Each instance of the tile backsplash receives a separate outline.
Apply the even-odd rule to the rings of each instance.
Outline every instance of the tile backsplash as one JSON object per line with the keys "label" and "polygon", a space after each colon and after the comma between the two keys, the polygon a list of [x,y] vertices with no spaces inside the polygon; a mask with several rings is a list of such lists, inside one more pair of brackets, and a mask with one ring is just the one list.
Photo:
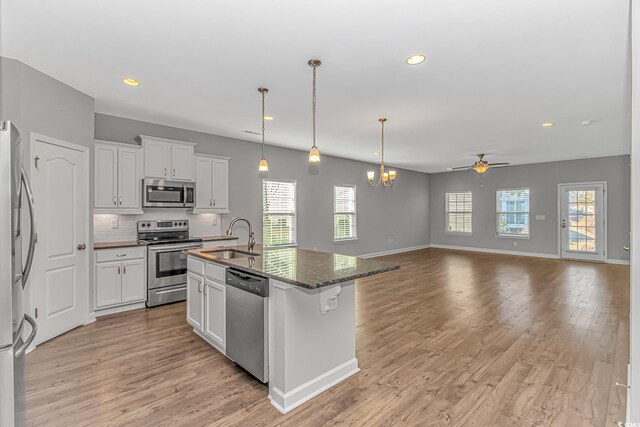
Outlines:
{"label": "tile backsplash", "polygon": [[[220,219],[217,214],[193,214],[184,210],[164,209],[148,209],[141,215],[99,214],[94,214],[94,242],[107,242],[137,240],[137,222],[141,220],[151,219],[158,220],[174,220],[185,219],[189,220],[190,228],[190,234],[197,237],[223,234],[221,230]],[[115,220],[117,223],[117,228],[113,228]]]}

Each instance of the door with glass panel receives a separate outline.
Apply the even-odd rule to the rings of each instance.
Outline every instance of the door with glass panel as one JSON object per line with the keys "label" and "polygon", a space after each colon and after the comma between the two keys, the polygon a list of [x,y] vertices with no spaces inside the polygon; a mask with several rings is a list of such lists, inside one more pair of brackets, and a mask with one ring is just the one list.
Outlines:
{"label": "door with glass panel", "polygon": [[562,258],[605,262],[606,256],[605,183],[588,183],[584,184],[559,185],[560,210],[561,252]]}

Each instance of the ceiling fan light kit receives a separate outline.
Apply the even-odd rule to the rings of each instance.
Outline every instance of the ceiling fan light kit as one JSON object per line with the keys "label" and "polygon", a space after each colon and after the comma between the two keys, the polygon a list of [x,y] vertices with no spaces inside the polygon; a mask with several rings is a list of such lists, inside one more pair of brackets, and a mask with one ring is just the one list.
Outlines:
{"label": "ceiling fan light kit", "polygon": [[471,165],[458,167],[449,168],[448,171],[465,170],[472,170],[481,175],[487,172],[490,168],[499,167],[503,167],[511,164],[506,162],[494,163],[490,163],[484,160],[485,154],[482,153],[477,155],[479,159]]}

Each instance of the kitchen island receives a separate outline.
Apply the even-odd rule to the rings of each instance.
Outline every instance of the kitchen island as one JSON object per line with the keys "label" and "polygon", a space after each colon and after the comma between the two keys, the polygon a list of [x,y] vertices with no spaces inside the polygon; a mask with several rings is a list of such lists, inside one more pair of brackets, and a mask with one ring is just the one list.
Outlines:
{"label": "kitchen island", "polygon": [[293,248],[264,248],[257,244],[252,255],[244,245],[239,246],[188,251],[187,321],[193,326],[194,332],[229,357],[227,353],[227,330],[234,330],[227,315],[227,269],[253,276],[268,278],[264,331],[266,352],[265,361],[268,372],[269,398],[274,406],[284,414],[359,371],[355,350],[355,280],[398,269],[399,265],[344,255]]}

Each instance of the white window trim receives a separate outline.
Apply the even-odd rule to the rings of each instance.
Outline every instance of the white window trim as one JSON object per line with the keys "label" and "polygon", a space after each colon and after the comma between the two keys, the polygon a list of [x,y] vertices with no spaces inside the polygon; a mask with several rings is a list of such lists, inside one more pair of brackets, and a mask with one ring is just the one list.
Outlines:
{"label": "white window trim", "polygon": [[[445,191],[445,204],[444,208],[445,214],[445,234],[455,236],[473,236],[473,190],[451,190],[449,191]],[[456,211],[452,212],[448,212],[448,193],[471,193],[472,197],[472,210],[469,212]],[[451,213],[471,213],[472,230],[471,232],[449,231],[449,225],[448,214]]]}
{"label": "white window trim", "polygon": [[[297,222],[298,216],[297,199],[298,197],[297,180],[276,179],[264,178],[261,183],[261,191],[262,217],[261,215],[262,223],[262,233],[264,234],[264,215],[265,217],[264,208],[264,182],[267,181],[274,182],[293,183],[295,188],[295,199],[294,197],[295,214],[291,215],[294,217],[295,239],[294,243],[287,244],[268,246],[270,248],[279,248],[294,247],[298,247],[298,227]],[[264,245],[264,235],[262,237],[262,242]]]}
{"label": "white window trim", "polygon": [[[332,189],[333,190],[332,203],[332,212],[331,233],[333,237],[333,243],[344,243],[353,242],[358,240],[358,236],[357,201],[358,200],[357,193],[357,186],[352,184],[335,184]],[[350,187],[354,189],[354,194],[355,210],[354,214],[355,220],[355,235],[356,236],[342,239],[336,239],[334,234],[335,220],[335,215],[337,214],[334,209],[335,209],[335,187]]]}
{"label": "white window trim", "polygon": [[[531,228],[532,224],[531,217],[531,187],[514,187],[512,188],[500,188],[496,189],[495,203],[495,223],[496,237],[501,238],[510,239],[514,239],[527,240],[531,239]],[[516,190],[529,190],[529,211],[498,212],[498,193],[502,191],[513,191]],[[501,214],[507,213],[512,214],[525,213],[529,215],[529,231],[527,235],[521,234],[507,234],[498,232],[499,226],[499,214],[503,213]]]}

